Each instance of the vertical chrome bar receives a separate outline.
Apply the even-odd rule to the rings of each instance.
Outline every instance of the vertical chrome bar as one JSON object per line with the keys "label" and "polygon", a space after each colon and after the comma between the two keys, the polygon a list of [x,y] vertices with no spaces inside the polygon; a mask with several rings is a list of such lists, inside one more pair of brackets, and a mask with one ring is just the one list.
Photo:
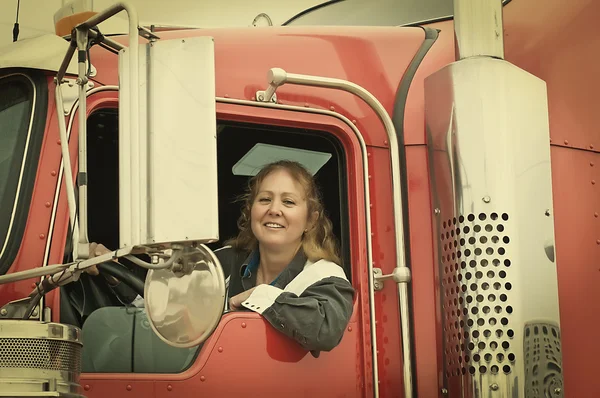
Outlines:
{"label": "vertical chrome bar", "polygon": [[502,4],[502,0],[454,0],[454,19],[456,60],[477,56],[487,56],[502,59],[504,59]]}
{"label": "vertical chrome bar", "polygon": [[[129,26],[129,70],[130,74],[129,89],[130,93],[129,110],[129,115],[137,115],[139,111],[138,65],[139,55],[138,29],[139,25],[139,20],[137,12],[134,7],[127,2],[119,2],[92,17],[77,27],[87,29],[95,26],[123,10],[128,14]],[[140,194],[143,188],[144,181],[120,181],[120,186],[131,186],[131,202],[125,204],[120,201],[120,213],[130,214],[130,221],[126,230],[131,231],[131,237],[126,237],[130,241],[139,242],[141,233],[141,210],[139,207],[133,208],[132,203],[140,203]],[[131,117],[128,137],[133,147],[138,148],[141,141],[139,129],[139,121],[137,117]],[[140,167],[140,155],[139,151],[132,151],[132,155],[130,159],[130,167],[136,169]]]}
{"label": "vertical chrome bar", "polygon": [[[306,75],[290,74],[279,68],[274,68],[269,71],[268,77],[270,82],[282,84],[288,83],[293,84],[329,88],[347,91],[357,96],[367,103],[376,113],[382,122],[386,131],[390,148],[394,221],[396,250],[396,268],[406,268],[405,247],[402,207],[402,187],[400,183],[400,164],[397,138],[393,122],[383,106],[370,92],[355,84],[344,80]],[[411,337],[410,318],[408,302],[408,288],[404,282],[398,285],[398,295],[401,323],[404,394],[406,398],[413,398],[411,349]],[[374,364],[377,360],[375,336],[372,336],[374,355]],[[369,277],[372,284],[373,273],[372,264],[370,264]],[[379,380],[374,380],[376,387]],[[370,313],[374,314],[374,307]],[[371,295],[371,304],[374,299]]]}
{"label": "vertical chrome bar", "polygon": [[61,144],[61,149],[63,160],[63,169],[67,195],[67,199],[69,212],[71,229],[73,230],[75,226],[75,219],[76,209],[74,189],[71,164],[69,150],[68,140],[64,118],[63,101],[62,94],[59,83],[57,83],[55,91],[56,107],[57,116],[59,128],[59,132]]}
{"label": "vertical chrome bar", "polygon": [[[86,103],[87,73],[86,54],[88,42],[87,29],[82,28],[78,28],[76,33],[77,37],[78,63],[78,77],[77,82],[79,86],[79,104],[78,117],[79,121],[78,132],[78,144],[79,148],[78,161],[78,175],[77,179],[78,183],[79,199],[79,219],[79,243],[84,244],[88,243],[87,219],[87,135],[86,116],[87,110]],[[78,257],[88,258],[85,250],[78,251]]]}

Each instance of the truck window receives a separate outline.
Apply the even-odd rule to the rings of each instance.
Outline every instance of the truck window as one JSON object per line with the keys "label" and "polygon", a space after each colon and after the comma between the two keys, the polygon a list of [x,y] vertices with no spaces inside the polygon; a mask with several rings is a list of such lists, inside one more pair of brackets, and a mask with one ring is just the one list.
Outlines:
{"label": "truck window", "polygon": [[[218,140],[219,222],[221,241],[210,245],[214,249],[221,247],[223,242],[237,233],[237,220],[240,214],[241,203],[235,201],[245,190],[250,174],[243,171],[240,162],[257,144],[289,151],[320,153],[326,161],[320,166],[315,176],[322,192],[325,206],[334,227],[334,232],[340,243],[344,268],[350,280],[349,248],[344,158],[341,146],[335,139],[322,132],[279,128],[267,126],[224,122],[218,122]],[[192,365],[202,347],[188,349],[174,348],[161,341],[152,330],[143,308],[137,308],[127,302],[120,305],[114,301],[110,289],[85,280],[93,279],[87,275],[82,275],[80,286],[70,287],[79,294],[71,294],[71,302],[78,297],[87,299],[88,309],[81,303],[69,303],[74,307],[81,308],[84,315],[81,319],[84,345],[82,366],[84,372],[145,373],[180,373]],[[93,112],[88,119],[88,221],[90,241],[100,242],[111,248],[118,247],[118,109],[104,109]],[[146,271],[139,268],[134,271],[142,280]]]}
{"label": "truck window", "polygon": [[40,84],[35,84],[32,79],[22,74],[13,74],[0,78],[0,145],[0,274],[4,274],[10,266],[18,249],[24,228],[31,196],[30,194],[34,183],[38,157],[35,153],[39,153],[45,122],[45,114],[34,115],[34,107],[39,110],[41,101],[45,107],[46,88]]}

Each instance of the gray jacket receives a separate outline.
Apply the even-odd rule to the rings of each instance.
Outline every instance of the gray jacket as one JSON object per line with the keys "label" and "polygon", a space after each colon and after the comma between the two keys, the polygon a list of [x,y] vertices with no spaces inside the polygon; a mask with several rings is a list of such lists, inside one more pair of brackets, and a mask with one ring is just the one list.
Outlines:
{"label": "gray jacket", "polygon": [[[296,341],[304,348],[310,351],[317,358],[320,351],[329,351],[339,344],[352,314],[354,290],[341,267],[333,262],[322,260],[313,263],[307,259],[304,253],[301,249],[291,262],[270,285],[259,285],[242,305],[247,309],[259,313],[277,330]],[[250,253],[237,250],[230,247],[225,247],[215,252],[221,263],[225,272],[230,274],[228,297],[232,297],[256,286],[256,273],[259,259],[257,250]]]}

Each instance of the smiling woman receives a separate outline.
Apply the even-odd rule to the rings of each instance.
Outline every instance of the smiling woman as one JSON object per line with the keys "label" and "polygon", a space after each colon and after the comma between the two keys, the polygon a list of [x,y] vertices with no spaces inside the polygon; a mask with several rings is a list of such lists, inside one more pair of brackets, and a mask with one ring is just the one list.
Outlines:
{"label": "smiling woman", "polygon": [[229,246],[216,253],[225,268],[231,268],[228,297],[230,310],[246,309],[259,313],[276,329],[295,340],[316,357],[319,351],[329,351],[339,343],[352,313],[353,288],[339,265],[339,258],[330,220],[326,217],[318,190],[311,174],[297,162],[283,160],[265,166],[250,182],[238,224],[239,232],[237,237],[228,242]]}

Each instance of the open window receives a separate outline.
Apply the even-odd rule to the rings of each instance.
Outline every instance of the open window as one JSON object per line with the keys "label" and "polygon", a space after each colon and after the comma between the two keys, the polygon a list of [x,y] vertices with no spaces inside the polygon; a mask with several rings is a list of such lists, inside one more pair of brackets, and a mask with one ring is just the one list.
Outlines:
{"label": "open window", "polygon": [[[347,196],[344,154],[340,143],[332,136],[324,132],[286,128],[255,124],[220,122],[218,126],[218,142],[219,220],[220,242],[211,246],[216,249],[224,241],[237,235],[237,220],[240,214],[241,203],[235,201],[245,191],[250,177],[248,172],[249,167],[242,162],[246,159],[248,165],[258,165],[251,156],[265,156],[265,163],[291,152],[294,159],[303,160],[303,164],[316,171],[315,178],[322,195],[326,212],[333,225],[333,231],[339,242],[343,266],[350,281],[349,246],[349,237],[347,211]],[[300,152],[309,152],[305,156]]]}
{"label": "open window", "polygon": [[[350,281],[348,202],[347,198],[345,158],[342,146],[333,135],[319,131],[254,124],[219,121],[217,137],[220,241],[210,245],[212,249],[220,248],[226,240],[236,235],[241,204],[237,200],[247,187],[249,178],[257,172],[257,156],[267,162],[287,156],[304,163],[313,171],[322,195],[326,211],[333,224],[333,231],[340,244],[342,264]],[[89,287],[84,281],[71,288],[69,305],[86,314],[82,320],[84,345],[83,358],[83,372],[139,373],[179,373],[190,367],[200,350],[175,348],[161,341],[151,329],[143,309],[133,307],[130,303],[115,301],[110,286],[95,287],[102,284],[102,275]],[[119,245],[118,112],[115,108],[95,110],[88,119],[87,131],[88,175],[88,233],[90,241],[102,243],[109,248],[115,248]],[[132,266],[131,271],[143,280],[146,270]],[[91,308],[72,301],[85,300]],[[91,299],[87,296],[104,295],[111,296]],[[84,274],[83,278],[94,279]],[[61,316],[65,312],[61,307]]]}

